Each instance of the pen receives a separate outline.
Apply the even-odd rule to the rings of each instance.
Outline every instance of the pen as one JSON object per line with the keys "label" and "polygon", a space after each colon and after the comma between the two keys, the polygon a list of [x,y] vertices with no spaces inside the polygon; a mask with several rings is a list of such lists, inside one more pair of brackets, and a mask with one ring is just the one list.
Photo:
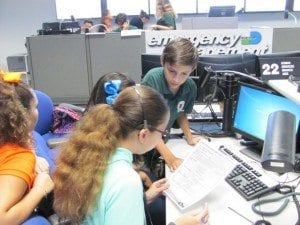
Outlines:
{"label": "pen", "polygon": [[243,218],[248,221],[252,224],[254,224],[254,222],[250,220],[235,210],[233,208],[229,207],[227,208],[229,209],[235,213]]}

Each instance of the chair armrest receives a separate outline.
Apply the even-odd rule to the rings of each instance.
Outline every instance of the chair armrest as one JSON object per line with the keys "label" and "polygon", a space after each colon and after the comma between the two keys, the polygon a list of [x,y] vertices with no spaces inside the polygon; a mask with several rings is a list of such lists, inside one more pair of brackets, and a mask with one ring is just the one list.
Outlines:
{"label": "chair armrest", "polygon": [[68,139],[69,138],[61,137],[59,138],[51,138],[47,140],[47,143],[48,147],[52,149],[60,146],[61,144],[65,143]]}
{"label": "chair armrest", "polygon": [[84,114],[85,108],[83,107],[77,106],[72,104],[66,103],[60,103],[59,105],[63,107],[71,109],[77,112],[82,114],[83,112]]}

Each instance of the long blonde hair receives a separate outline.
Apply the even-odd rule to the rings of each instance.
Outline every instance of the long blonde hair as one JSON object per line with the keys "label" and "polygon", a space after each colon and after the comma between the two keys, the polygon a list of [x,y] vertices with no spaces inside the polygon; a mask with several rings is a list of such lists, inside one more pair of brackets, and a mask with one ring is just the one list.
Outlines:
{"label": "long blonde hair", "polygon": [[[161,95],[150,87],[142,86],[137,87],[129,87],[124,89],[115,100],[114,105],[99,104],[89,109],[87,113],[83,116],[72,133],[67,143],[62,147],[62,151],[57,161],[57,168],[54,174],[54,181],[55,185],[54,192],[54,209],[61,218],[70,219],[71,224],[80,224],[95,206],[97,196],[102,190],[104,179],[104,174],[108,161],[113,154],[120,140],[125,138],[134,131],[142,128],[145,120],[151,127],[155,127],[162,123],[164,117],[168,111],[167,105]],[[144,105],[141,105],[141,100],[134,88],[138,88],[142,95]],[[145,115],[151,115],[147,119]]]}
{"label": "long blonde hair", "polygon": [[166,13],[171,14],[175,19],[176,15],[176,14],[169,0],[157,0],[156,3],[156,18],[158,19],[162,17],[163,17],[164,13]]}

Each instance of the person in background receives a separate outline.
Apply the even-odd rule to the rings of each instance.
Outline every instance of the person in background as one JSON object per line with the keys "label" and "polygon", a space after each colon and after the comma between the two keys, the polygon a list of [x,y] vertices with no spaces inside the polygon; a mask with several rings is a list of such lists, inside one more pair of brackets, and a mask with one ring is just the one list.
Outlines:
{"label": "person in background", "polygon": [[176,30],[176,20],[175,22],[176,15],[172,6],[169,0],[156,0],[156,18],[157,20],[156,25],[153,25],[151,26],[152,30]]}
{"label": "person in background", "polygon": [[130,25],[137,27],[139,29],[144,29],[144,24],[148,22],[150,18],[148,14],[144,11],[142,9],[139,16],[134,16],[130,21]]}
{"label": "person in background", "polygon": [[[198,59],[198,51],[188,39],[184,38],[177,38],[170,41],[165,47],[161,56],[161,63],[162,67],[154,68],[147,72],[141,83],[143,85],[149,86],[153,88],[163,95],[163,97],[167,100],[170,110],[170,117],[167,128],[170,129],[176,121],[182,130],[189,145],[194,145],[198,142],[200,138],[192,135],[189,127],[189,123],[186,114],[191,113],[196,97],[197,87],[194,81],[189,77],[193,70],[196,68]],[[181,159],[174,156],[162,140],[156,145],[156,149],[164,159],[171,171],[176,169],[181,163]],[[155,164],[154,159],[159,156],[155,150],[148,153],[146,157],[149,167],[152,168],[153,163]]]}
{"label": "person in background", "polygon": [[[63,219],[68,219],[71,224],[82,224],[86,225],[93,224],[112,225],[116,224],[129,225],[145,225],[145,219],[143,187],[140,178],[132,166],[132,155],[145,153],[154,147],[161,139],[169,119],[169,112],[168,107],[161,95],[150,87],[140,86],[134,86],[123,89],[114,101],[113,105],[99,104],[90,109],[81,119],[63,147],[57,162],[57,168],[54,174],[54,207],[58,215]],[[209,216],[207,207],[203,211],[191,214],[184,215],[175,222],[176,225],[192,225],[201,224],[201,220],[206,222]],[[159,196],[168,187],[166,178],[153,183],[145,196],[145,203],[149,203]]]}
{"label": "person in background", "polygon": [[33,214],[34,210],[45,195],[52,191],[53,187],[53,183],[49,175],[46,161],[37,159],[33,150],[33,143],[32,132],[34,127],[36,115],[36,102],[32,92],[32,99],[29,103],[30,107],[29,111],[23,106],[15,89],[15,85],[20,85],[13,80],[14,85],[3,76],[0,80],[0,133],[0,187],[0,218],[1,224],[20,225],[18,224],[43,225],[51,224],[44,218]]}
{"label": "person in background", "polygon": [[124,13],[120,13],[116,16],[115,21],[115,22],[118,26],[118,28],[113,31],[116,32],[121,32],[123,30],[132,30],[139,29],[135,26],[130,25],[128,19],[127,20],[127,15]]}
{"label": "person in background", "polygon": [[[100,77],[97,82],[94,86],[87,104],[85,112],[86,112],[93,106],[97,104],[112,104],[113,101],[117,94],[121,92],[124,88],[132,86],[136,85],[135,84],[135,82],[129,77],[124,74],[116,72],[111,72],[113,73],[108,73]],[[110,82],[114,80],[119,80],[118,88],[115,87],[113,83]],[[106,90],[105,86],[107,86]]]}
{"label": "person in background", "polygon": [[90,29],[93,25],[93,21],[89,20],[84,20],[83,25],[81,27],[81,33],[89,33],[90,31]]}
{"label": "person in background", "polygon": [[107,9],[102,12],[102,16],[101,23],[105,25],[106,27],[106,32],[112,32],[112,22],[111,24],[112,18],[110,10]]}

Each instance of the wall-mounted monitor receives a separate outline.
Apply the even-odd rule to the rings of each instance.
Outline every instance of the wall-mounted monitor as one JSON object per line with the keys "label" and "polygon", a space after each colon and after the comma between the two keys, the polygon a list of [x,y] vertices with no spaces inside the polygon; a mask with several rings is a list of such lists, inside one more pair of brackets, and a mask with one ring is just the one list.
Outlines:
{"label": "wall-mounted monitor", "polygon": [[231,6],[211,6],[209,10],[208,17],[231,17],[235,16],[235,6],[233,5]]}

